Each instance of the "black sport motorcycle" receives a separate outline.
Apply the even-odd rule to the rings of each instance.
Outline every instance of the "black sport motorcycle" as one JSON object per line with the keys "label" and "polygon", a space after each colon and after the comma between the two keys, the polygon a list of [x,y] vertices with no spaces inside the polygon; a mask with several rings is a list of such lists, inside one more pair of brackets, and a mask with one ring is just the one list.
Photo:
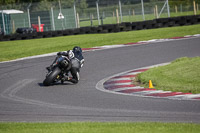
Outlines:
{"label": "black sport motorcycle", "polygon": [[62,80],[64,76],[69,76],[66,74],[68,74],[71,67],[71,65],[70,61],[66,56],[58,55],[53,63],[50,67],[47,67],[48,72],[44,81],[43,80],[43,85],[46,86],[48,86],[52,84],[53,83],[55,83],[61,81],[61,83],[65,82]]}

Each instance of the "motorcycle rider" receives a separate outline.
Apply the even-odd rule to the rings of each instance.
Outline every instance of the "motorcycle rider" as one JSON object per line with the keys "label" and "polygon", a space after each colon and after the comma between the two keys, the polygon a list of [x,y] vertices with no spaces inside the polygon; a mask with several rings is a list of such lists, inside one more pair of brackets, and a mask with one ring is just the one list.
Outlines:
{"label": "motorcycle rider", "polygon": [[[70,65],[69,70],[71,73],[72,77],[69,77],[66,73],[66,76],[65,74],[61,81],[63,83],[65,81],[69,81],[75,84],[78,83],[79,79],[80,81],[79,71],[80,73],[80,68],[83,67],[84,62],[84,58],[82,54],[82,49],[80,47],[76,46],[72,49],[74,50],[62,51],[64,52],[58,52],[57,55],[59,55],[66,56],[69,60],[70,61],[69,64]],[[51,67],[52,67],[52,65],[49,67],[47,67],[48,71],[50,68]],[[67,69],[66,71],[68,71]]]}

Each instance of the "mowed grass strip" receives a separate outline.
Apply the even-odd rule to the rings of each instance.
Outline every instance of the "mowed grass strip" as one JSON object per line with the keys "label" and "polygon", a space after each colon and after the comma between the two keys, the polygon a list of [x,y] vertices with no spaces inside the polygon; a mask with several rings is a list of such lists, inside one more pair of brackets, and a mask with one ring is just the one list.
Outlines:
{"label": "mowed grass strip", "polygon": [[54,52],[63,51],[68,50],[73,48],[73,46],[80,46],[83,48],[89,48],[97,46],[110,45],[122,44],[147,40],[154,39],[168,38],[173,37],[198,34],[200,33],[200,25],[193,25],[191,26],[174,27],[168,28],[164,28],[147,30],[133,31],[116,33],[102,34],[90,34],[84,35],[66,36],[50,38],[36,39],[28,40],[8,41],[0,42],[0,61],[6,61],[29,56],[38,55]]}
{"label": "mowed grass strip", "polygon": [[153,68],[138,75],[138,77],[136,78],[143,86],[148,87],[149,80],[152,80],[152,82],[155,88],[159,90],[161,90],[177,92],[194,93],[195,94],[200,93],[200,57],[188,58],[189,57],[184,57],[174,61],[170,64],[165,66],[157,67]]}
{"label": "mowed grass strip", "polygon": [[4,133],[50,133],[48,132],[55,133],[199,133],[200,129],[200,125],[198,124],[184,123],[166,123],[146,122],[142,123],[114,122],[101,122],[103,123],[97,122],[73,122],[71,123],[0,123],[0,132]]}

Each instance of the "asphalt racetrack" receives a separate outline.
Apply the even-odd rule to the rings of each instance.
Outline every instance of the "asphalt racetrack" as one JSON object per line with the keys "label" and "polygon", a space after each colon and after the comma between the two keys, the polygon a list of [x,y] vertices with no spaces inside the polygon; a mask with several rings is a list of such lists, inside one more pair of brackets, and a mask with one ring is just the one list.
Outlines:
{"label": "asphalt racetrack", "polygon": [[45,57],[6,63],[0,63],[0,121],[3,122],[9,121],[22,122],[61,122],[84,121],[149,121],[172,122],[191,122],[200,123],[200,101],[182,100],[174,100],[158,98],[147,98],[135,96],[129,96],[109,93],[101,91],[96,88],[96,84],[101,80],[110,76],[126,71],[139,68],[172,61],[180,57],[191,57],[200,56],[200,37],[195,38],[164,42],[139,45],[135,45],[109,49],[86,52],[83,53],[85,58],[85,64],[80,72],[81,79],[79,83],[75,85],[66,82],[64,85],[58,84],[48,87],[44,87],[42,83],[45,77],[46,73],[45,67],[51,64],[55,57],[56,56]]}

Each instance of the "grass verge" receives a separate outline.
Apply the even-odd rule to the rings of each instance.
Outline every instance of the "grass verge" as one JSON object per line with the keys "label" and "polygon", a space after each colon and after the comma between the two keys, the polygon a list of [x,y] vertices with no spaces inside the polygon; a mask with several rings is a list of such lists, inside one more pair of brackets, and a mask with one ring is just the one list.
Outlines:
{"label": "grass verge", "polygon": [[148,88],[149,79],[150,80],[152,80],[152,82],[155,88],[159,90],[161,90],[177,92],[194,93],[195,94],[200,93],[200,57],[189,58],[187,57],[183,57],[172,62],[171,64],[164,66],[153,68],[138,75],[136,79],[142,84],[144,85],[140,85]]}
{"label": "grass verge", "polygon": [[29,56],[38,55],[54,52],[68,50],[77,45],[82,47],[83,48],[87,48],[97,46],[109,45],[122,44],[126,43],[142,41],[146,40],[155,39],[168,38],[178,36],[183,36],[188,35],[199,34],[200,32],[200,25],[192,25],[190,26],[176,27],[145,30],[136,31],[124,32],[117,33],[101,34],[89,34],[85,35],[67,36],[51,38],[36,39],[28,40],[8,41],[0,42],[0,61],[6,61],[15,59]]}
{"label": "grass verge", "polygon": [[[144,21],[143,19],[143,15],[126,15],[128,16],[123,16],[123,22],[131,22]],[[171,11],[170,16],[173,17],[183,16],[194,15],[194,12],[192,11],[188,11],[186,12],[176,12],[178,13],[172,12]],[[117,20],[115,15],[114,17],[107,17],[103,19],[103,24],[117,24]],[[145,20],[151,20],[156,19],[156,16],[153,14],[145,14]],[[90,26],[91,26],[91,20],[87,20],[89,21],[81,21],[80,24],[81,27]],[[168,13],[162,13],[160,17],[161,18],[166,18],[168,17]],[[93,20],[93,26],[97,26],[99,25],[98,20]],[[196,14],[200,14],[200,10],[199,12]]]}
{"label": "grass verge", "polygon": [[75,122],[71,123],[0,123],[0,132],[13,133],[13,132],[18,133],[34,133],[32,132],[43,133],[49,132],[56,133],[199,133],[200,129],[200,125],[199,124],[183,123],[158,123],[154,122],[134,123],[130,123],[114,122],[110,123],[106,122],[102,123],[96,122],[83,122],[85,123],[79,122]]}

